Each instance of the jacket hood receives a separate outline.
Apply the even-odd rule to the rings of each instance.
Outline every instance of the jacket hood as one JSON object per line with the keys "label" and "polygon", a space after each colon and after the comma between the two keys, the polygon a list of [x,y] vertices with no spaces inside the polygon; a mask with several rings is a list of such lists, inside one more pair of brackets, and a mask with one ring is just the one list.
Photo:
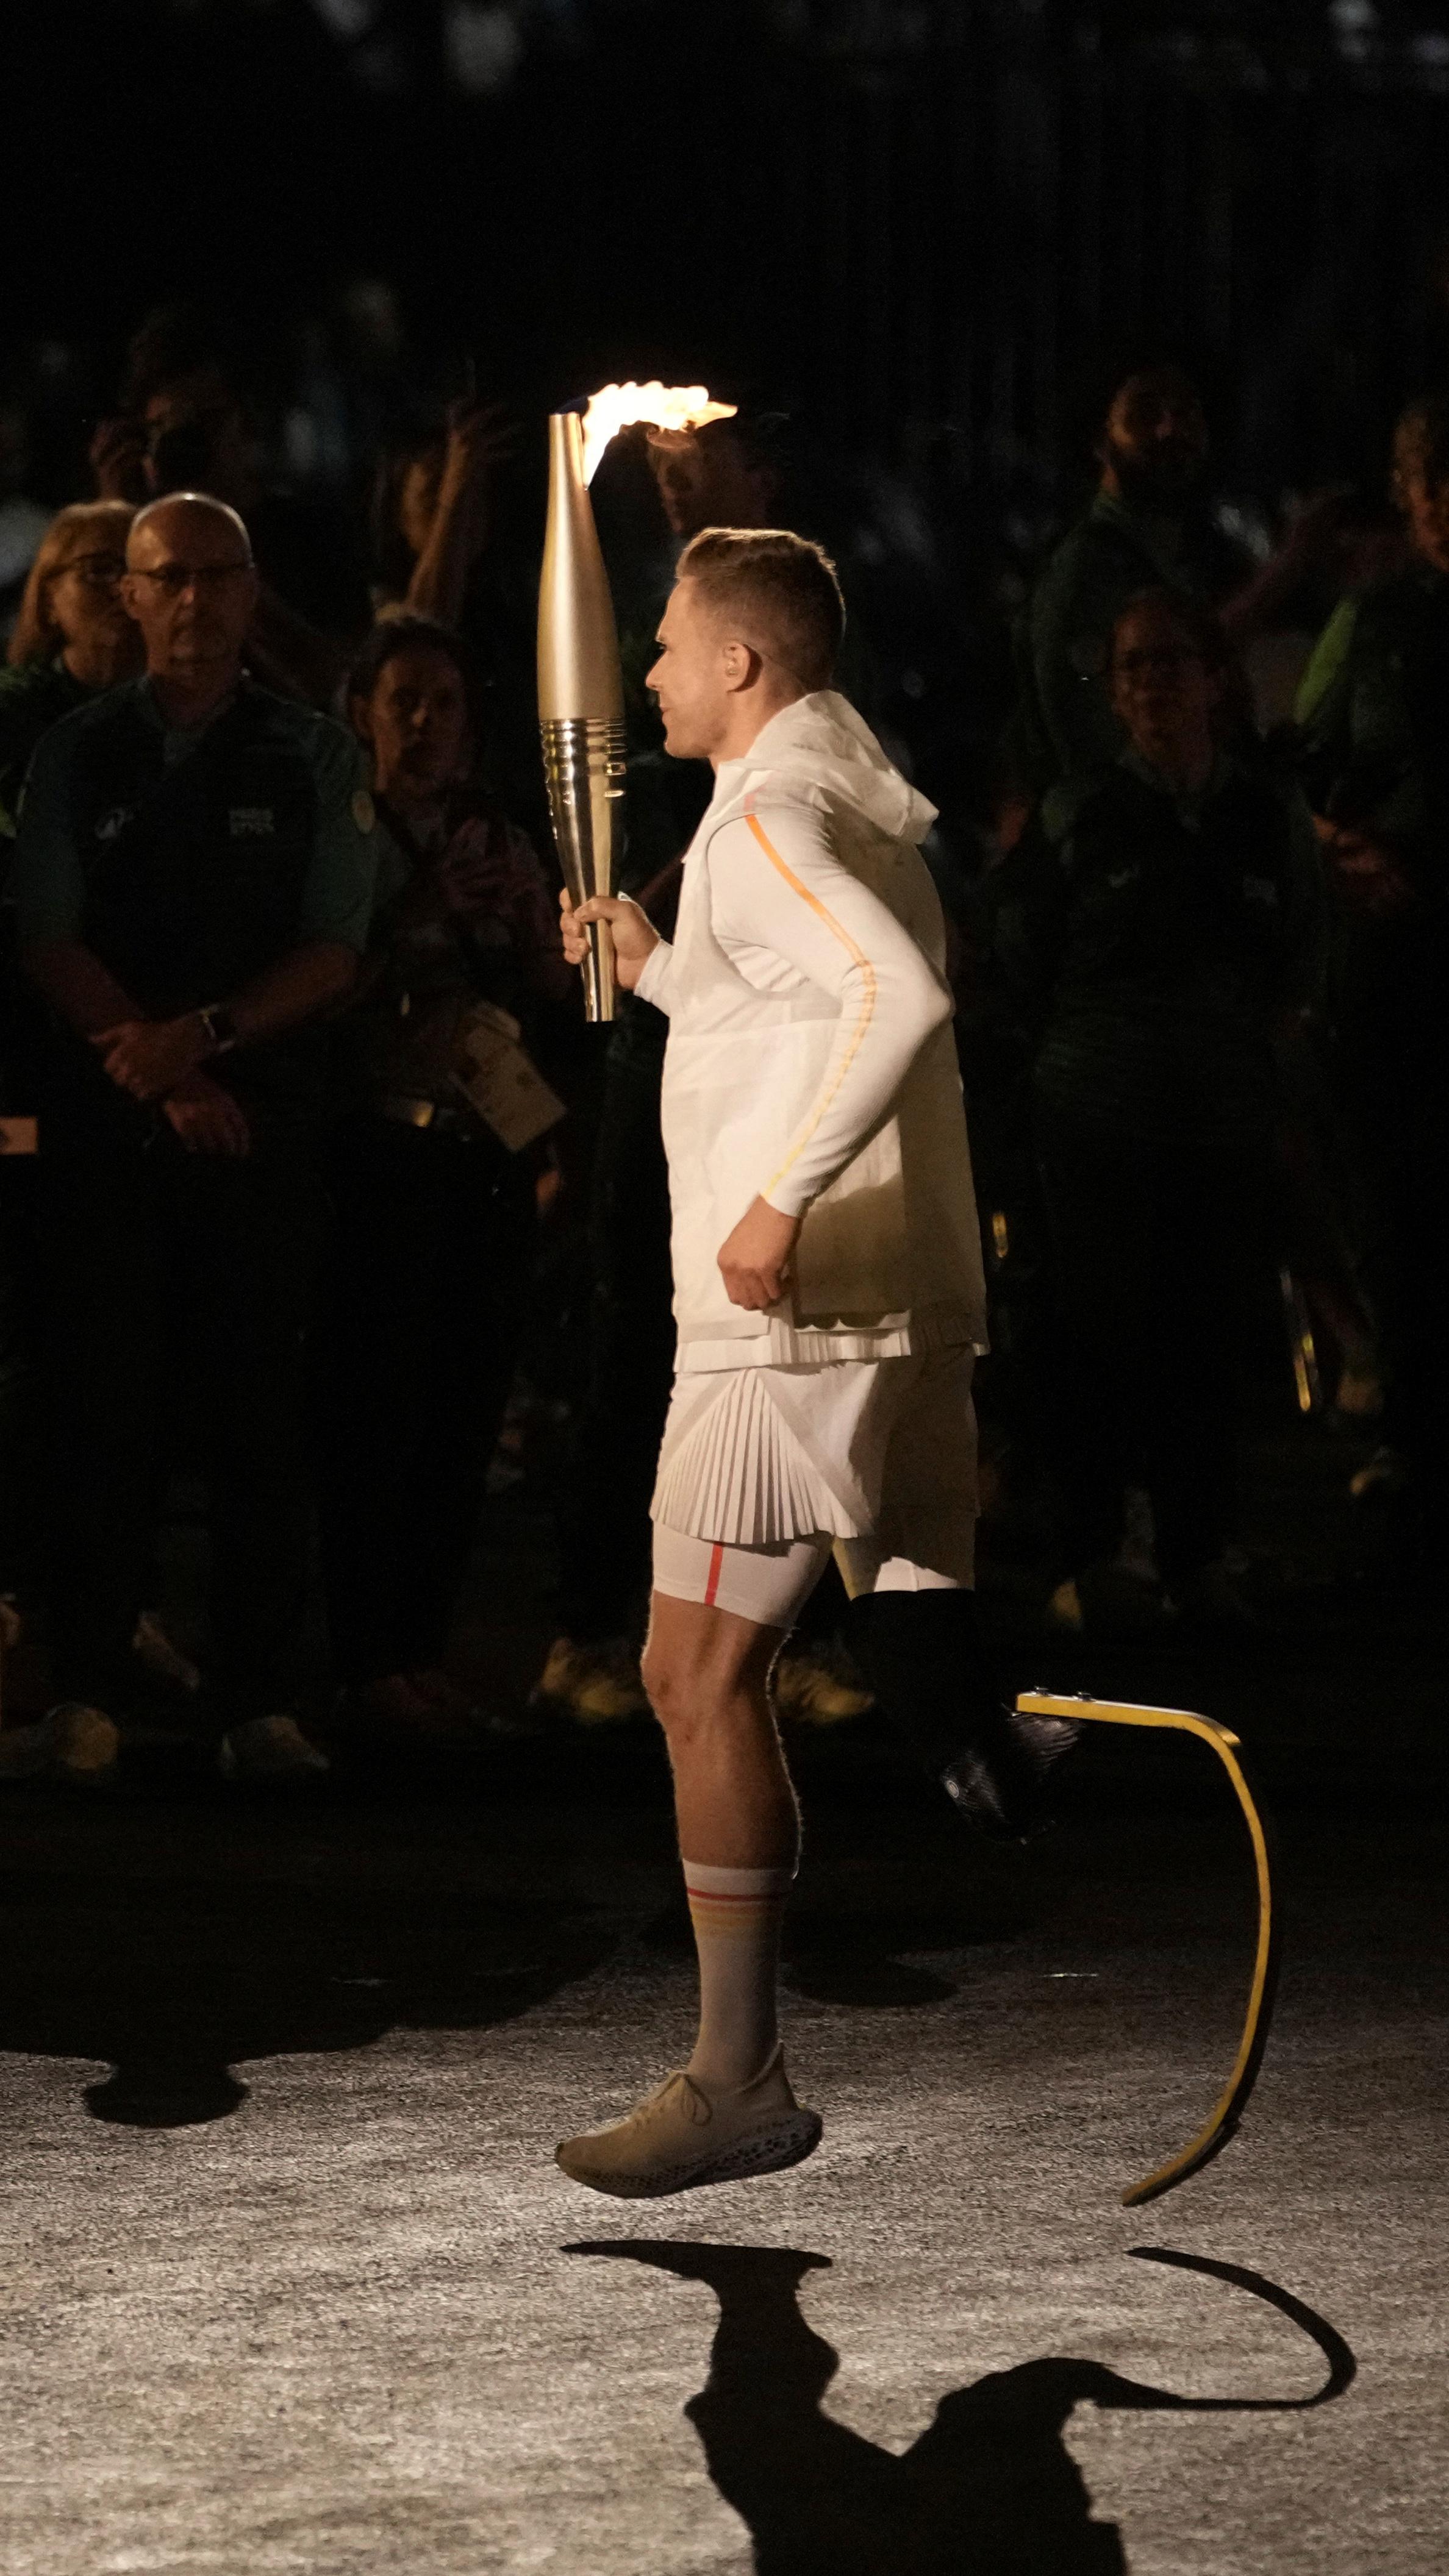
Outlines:
{"label": "jacket hood", "polygon": [[854,707],[838,691],[816,691],[784,708],[766,724],[743,758],[720,765],[712,811],[717,822],[756,795],[807,803],[825,811],[844,804],[893,839],[919,845],[936,819],[936,809],[901,775]]}

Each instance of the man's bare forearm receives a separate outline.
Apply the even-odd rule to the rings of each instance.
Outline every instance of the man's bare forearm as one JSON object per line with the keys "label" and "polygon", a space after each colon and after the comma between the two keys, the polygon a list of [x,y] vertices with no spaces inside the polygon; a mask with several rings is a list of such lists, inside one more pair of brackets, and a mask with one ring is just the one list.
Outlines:
{"label": "man's bare forearm", "polygon": [[146,1017],[97,956],[80,941],[53,941],[27,949],[23,960],[26,972],[55,1010],[82,1036],[89,1038],[116,1025]]}
{"label": "man's bare forearm", "polygon": [[453,497],[445,493],[439,500],[427,541],[414,566],[405,601],[408,611],[455,626],[462,614],[471,564],[480,548],[481,522],[477,495],[466,488]]}
{"label": "man's bare forearm", "polygon": [[282,1034],[329,1009],[352,992],[360,968],[357,952],[345,943],[316,943],[290,951],[234,997],[223,997],[234,1021],[238,1046],[249,1046]]}

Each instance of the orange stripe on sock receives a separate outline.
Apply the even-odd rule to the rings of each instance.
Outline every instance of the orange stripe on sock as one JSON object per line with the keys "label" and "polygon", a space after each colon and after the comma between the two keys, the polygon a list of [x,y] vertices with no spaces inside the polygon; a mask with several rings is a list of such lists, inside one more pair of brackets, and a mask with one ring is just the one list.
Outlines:
{"label": "orange stripe on sock", "polygon": [[722,1542],[714,1542],[711,1557],[704,1598],[704,1606],[714,1606],[723,1563],[724,1547]]}

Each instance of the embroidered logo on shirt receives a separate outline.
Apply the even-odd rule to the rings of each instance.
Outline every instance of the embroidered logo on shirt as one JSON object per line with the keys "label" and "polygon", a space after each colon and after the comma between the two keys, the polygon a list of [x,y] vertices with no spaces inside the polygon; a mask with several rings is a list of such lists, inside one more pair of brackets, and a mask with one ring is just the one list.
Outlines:
{"label": "embroidered logo on shirt", "polygon": [[117,838],[134,817],[135,809],[119,806],[112,809],[95,824],[94,836],[98,841],[109,842]]}
{"label": "embroidered logo on shirt", "polygon": [[1245,876],[1242,882],[1243,893],[1246,900],[1264,904],[1277,908],[1279,901],[1279,891],[1275,881],[1264,877]]}
{"label": "embroidered logo on shirt", "polygon": [[275,832],[275,818],[273,809],[261,807],[234,807],[229,809],[228,820],[230,834],[234,837],[269,837]]}
{"label": "embroidered logo on shirt", "polygon": [[370,794],[365,788],[357,788],[351,797],[351,813],[357,828],[364,833],[371,833],[375,823],[375,806]]}

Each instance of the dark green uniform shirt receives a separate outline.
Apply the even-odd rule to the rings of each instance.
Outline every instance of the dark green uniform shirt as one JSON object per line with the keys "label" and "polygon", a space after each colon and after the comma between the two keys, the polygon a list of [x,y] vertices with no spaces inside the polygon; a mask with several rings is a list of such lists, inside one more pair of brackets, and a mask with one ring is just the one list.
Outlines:
{"label": "dark green uniform shirt", "polygon": [[1114,496],[1099,492],[1087,514],[1062,540],[1037,583],[1018,650],[1022,691],[1021,752],[1032,783],[1042,789],[1060,777],[1101,772],[1122,750],[1123,736],[1109,702],[1104,670],[1112,628],[1129,599],[1145,589],[1166,588],[1201,603],[1220,585],[1225,566],[1210,564],[1207,542],[1193,544],[1177,520],[1142,514]]}
{"label": "dark green uniform shirt", "polygon": [[[91,949],[148,1017],[170,1017],[230,998],[295,948],[316,943],[366,945],[376,865],[374,818],[354,740],[335,720],[244,682],[229,705],[198,733],[166,728],[148,683],[143,679],[104,693],[53,727],[36,751],[23,802],[12,884],[23,948],[73,940]],[[248,1101],[294,1118],[307,1113],[321,1087],[322,1033],[302,1028],[220,1060],[211,1070]],[[66,1034],[77,1101],[85,1099],[85,1051]],[[91,1096],[98,1102],[114,1089],[93,1062]]]}
{"label": "dark green uniform shirt", "polygon": [[1311,818],[1299,793],[1272,774],[1224,757],[1200,798],[1181,798],[1129,751],[1103,779],[1049,794],[1038,823],[990,880],[993,946],[1000,967],[1036,1037],[1034,1091],[1054,1120],[1160,1143],[1248,1140],[1264,1132],[1277,1095],[1270,1037],[1275,1006],[1302,999],[1312,984],[1321,933],[1321,876]]}
{"label": "dark green uniform shirt", "polygon": [[[25,779],[35,747],[52,725],[99,694],[72,676],[62,660],[23,663],[0,671],[0,840],[13,841],[18,825],[18,814]],[[0,852],[0,858],[8,859],[9,852]]]}

